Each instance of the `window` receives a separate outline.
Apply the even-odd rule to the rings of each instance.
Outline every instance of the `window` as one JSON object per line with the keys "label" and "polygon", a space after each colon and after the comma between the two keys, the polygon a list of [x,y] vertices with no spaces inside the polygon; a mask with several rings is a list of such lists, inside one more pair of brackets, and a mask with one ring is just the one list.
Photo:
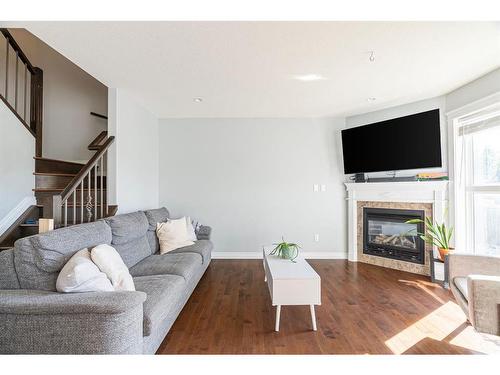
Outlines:
{"label": "window", "polygon": [[500,255],[500,109],[495,109],[457,120],[457,137],[455,141],[455,192],[457,244],[463,250],[478,254],[493,254]]}

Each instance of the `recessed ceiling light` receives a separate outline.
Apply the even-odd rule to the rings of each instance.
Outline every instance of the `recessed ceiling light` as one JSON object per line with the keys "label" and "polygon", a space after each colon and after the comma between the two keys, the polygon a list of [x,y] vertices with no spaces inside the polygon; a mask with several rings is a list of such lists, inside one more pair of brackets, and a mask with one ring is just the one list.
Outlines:
{"label": "recessed ceiling light", "polygon": [[368,103],[369,102],[373,102],[376,101],[376,98],[374,97],[371,97],[367,98]]}
{"label": "recessed ceiling light", "polygon": [[303,75],[296,75],[295,74],[294,79],[302,81],[307,82],[322,80],[327,79],[321,75],[317,74],[305,74]]}
{"label": "recessed ceiling light", "polygon": [[201,103],[203,100],[204,99],[200,97],[197,97],[193,98],[193,101],[197,103]]}

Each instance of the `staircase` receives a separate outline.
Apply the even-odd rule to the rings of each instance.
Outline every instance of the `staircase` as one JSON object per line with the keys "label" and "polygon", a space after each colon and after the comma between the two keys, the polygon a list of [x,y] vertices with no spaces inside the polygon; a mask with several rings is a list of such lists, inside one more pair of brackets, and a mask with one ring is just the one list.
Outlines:
{"label": "staircase", "polygon": [[[93,221],[115,215],[118,206],[108,205],[106,173],[108,149],[114,141],[114,137],[108,137],[107,131],[102,132],[87,146],[88,150],[95,151],[93,157],[85,164],[42,157],[42,120],[43,74],[40,68],[34,68],[6,28],[0,30],[5,38],[7,47],[5,79],[6,85],[4,92],[0,94],[0,98],[34,137],[36,151],[34,156],[35,164],[35,171],[25,171],[34,174],[35,185],[33,189],[37,204],[28,208],[0,237],[0,251],[11,248],[17,239],[39,233],[39,219],[53,219],[55,228]],[[15,58],[15,72],[9,70],[9,66],[14,65],[8,58]],[[106,120],[108,117],[91,112],[90,114]],[[24,82],[19,82],[22,72],[24,72]],[[9,82],[15,82],[15,88],[9,87]],[[14,75],[15,79],[9,79],[10,75]],[[28,79],[28,73],[32,76]]]}

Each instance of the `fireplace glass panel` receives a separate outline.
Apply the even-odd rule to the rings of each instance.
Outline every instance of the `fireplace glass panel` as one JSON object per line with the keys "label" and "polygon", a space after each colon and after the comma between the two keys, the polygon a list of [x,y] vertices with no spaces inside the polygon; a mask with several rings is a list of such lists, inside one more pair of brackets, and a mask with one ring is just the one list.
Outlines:
{"label": "fireplace glass panel", "polygon": [[417,249],[417,230],[418,232],[417,224],[407,224],[403,222],[397,222],[369,219],[368,226],[368,239],[370,243],[375,244],[392,246],[415,250]]}
{"label": "fireplace glass panel", "polygon": [[364,208],[363,213],[364,217],[363,226],[363,253],[376,256],[423,264],[425,261],[424,250],[425,252],[425,244],[418,234],[424,232],[424,226],[421,221],[416,224],[407,224],[407,220],[416,219],[423,220],[425,216],[423,210],[408,210],[384,208]]}

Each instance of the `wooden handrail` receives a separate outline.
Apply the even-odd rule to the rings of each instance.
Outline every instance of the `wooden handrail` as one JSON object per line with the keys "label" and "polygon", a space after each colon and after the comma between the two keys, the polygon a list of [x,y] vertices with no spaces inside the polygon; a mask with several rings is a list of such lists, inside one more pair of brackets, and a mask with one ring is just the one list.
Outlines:
{"label": "wooden handrail", "polygon": [[103,139],[104,139],[107,137],[108,133],[107,131],[103,131],[88,145],[87,149],[92,151],[96,151],[100,149],[100,145]]}
{"label": "wooden handrail", "polygon": [[91,115],[97,117],[104,119],[106,119],[107,121],[108,117],[107,116],[94,112],[90,112]]}
{"label": "wooden handrail", "polygon": [[107,151],[110,146],[114,141],[115,137],[114,136],[110,136],[103,145],[100,146],[99,150],[86,164],[80,171],[71,181],[68,185],[59,195],[61,196],[61,200],[64,201],[68,198],[83,180],[90,172],[100,158]]}
{"label": "wooden handrail", "polygon": [[8,29],[4,28],[0,28],[0,31],[9,42],[14,51],[17,53],[20,59],[27,67],[29,71],[33,74],[35,74],[35,68],[31,63],[22,50],[8,30]]}
{"label": "wooden handrail", "polygon": [[[5,87],[3,93],[0,93],[0,98],[5,104],[15,115],[21,123],[35,138],[35,156],[42,156],[42,130],[43,108],[43,71],[39,68],[33,66],[21,48],[10,33],[7,28],[0,28],[0,32],[5,38],[6,44],[4,80]],[[15,57],[15,69],[9,70],[11,57]]]}

